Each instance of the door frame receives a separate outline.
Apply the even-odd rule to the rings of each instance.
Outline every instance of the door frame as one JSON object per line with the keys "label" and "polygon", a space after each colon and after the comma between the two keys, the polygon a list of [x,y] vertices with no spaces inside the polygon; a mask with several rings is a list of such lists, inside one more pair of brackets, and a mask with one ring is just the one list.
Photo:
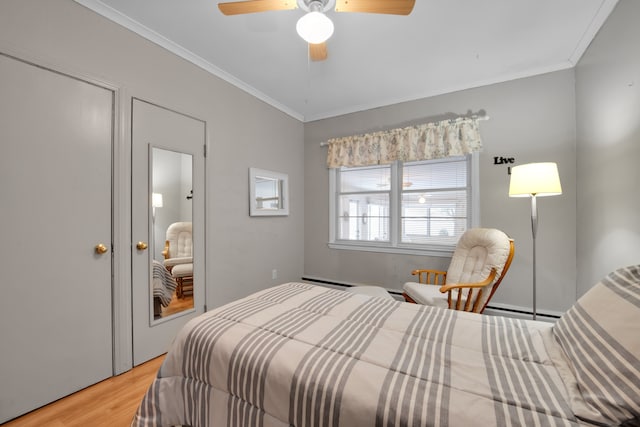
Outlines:
{"label": "door frame", "polygon": [[130,106],[128,91],[119,86],[116,90],[116,97],[114,117],[115,122],[112,184],[113,188],[113,243],[114,247],[113,272],[113,359],[114,375],[118,375],[133,368],[132,320],[131,271],[131,171],[130,148],[131,144],[129,128]]}

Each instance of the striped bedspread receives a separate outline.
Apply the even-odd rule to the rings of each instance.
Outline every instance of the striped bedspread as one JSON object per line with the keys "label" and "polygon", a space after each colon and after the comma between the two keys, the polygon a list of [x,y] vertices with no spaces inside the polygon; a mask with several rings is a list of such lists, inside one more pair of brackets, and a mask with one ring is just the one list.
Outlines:
{"label": "striped bedspread", "polygon": [[179,333],[156,379],[145,396],[133,421],[133,426],[365,426],[563,426],[580,425],[567,403],[569,398],[559,372],[566,369],[552,335],[551,326],[543,323],[472,314],[410,304],[299,283],[289,283],[265,290],[207,313],[192,321]]}
{"label": "striped bedspread", "polygon": [[177,285],[176,281],[162,263],[154,259],[152,263],[152,274],[153,296],[159,299],[163,307],[167,307],[171,301]]}

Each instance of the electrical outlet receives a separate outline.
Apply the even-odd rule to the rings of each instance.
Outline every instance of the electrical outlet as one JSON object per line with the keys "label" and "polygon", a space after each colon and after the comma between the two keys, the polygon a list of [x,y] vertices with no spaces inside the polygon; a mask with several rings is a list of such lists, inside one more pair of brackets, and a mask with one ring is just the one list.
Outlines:
{"label": "electrical outlet", "polygon": [[277,279],[278,273],[277,269],[273,269],[272,272],[272,280],[276,280]]}

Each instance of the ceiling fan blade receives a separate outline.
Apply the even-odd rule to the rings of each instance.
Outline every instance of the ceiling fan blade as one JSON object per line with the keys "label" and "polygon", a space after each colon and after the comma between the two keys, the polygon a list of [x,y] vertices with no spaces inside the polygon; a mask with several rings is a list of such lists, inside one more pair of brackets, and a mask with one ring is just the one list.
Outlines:
{"label": "ceiling fan blade", "polygon": [[314,44],[309,43],[309,56],[312,61],[321,61],[327,59],[327,47],[326,43]]}
{"label": "ceiling fan blade", "polygon": [[284,10],[292,10],[297,8],[297,4],[296,0],[247,0],[249,1],[244,1],[221,3],[218,4],[218,8],[223,14],[228,16],[231,15],[245,14],[269,11]]}
{"label": "ceiling fan blade", "polygon": [[335,10],[338,12],[350,12],[373,13],[383,14],[408,15],[412,12],[415,2],[415,0],[336,0]]}

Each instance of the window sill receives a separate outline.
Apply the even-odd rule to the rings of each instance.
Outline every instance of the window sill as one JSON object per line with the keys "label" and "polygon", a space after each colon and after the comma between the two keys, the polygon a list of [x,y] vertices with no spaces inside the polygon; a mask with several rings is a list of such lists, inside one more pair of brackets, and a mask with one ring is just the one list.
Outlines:
{"label": "window sill", "polygon": [[328,247],[332,249],[345,250],[350,250],[382,253],[411,255],[430,256],[451,258],[455,248],[447,246],[425,248],[405,247],[404,246],[394,247],[372,243],[367,243],[359,242],[355,243],[347,242],[329,242]]}

